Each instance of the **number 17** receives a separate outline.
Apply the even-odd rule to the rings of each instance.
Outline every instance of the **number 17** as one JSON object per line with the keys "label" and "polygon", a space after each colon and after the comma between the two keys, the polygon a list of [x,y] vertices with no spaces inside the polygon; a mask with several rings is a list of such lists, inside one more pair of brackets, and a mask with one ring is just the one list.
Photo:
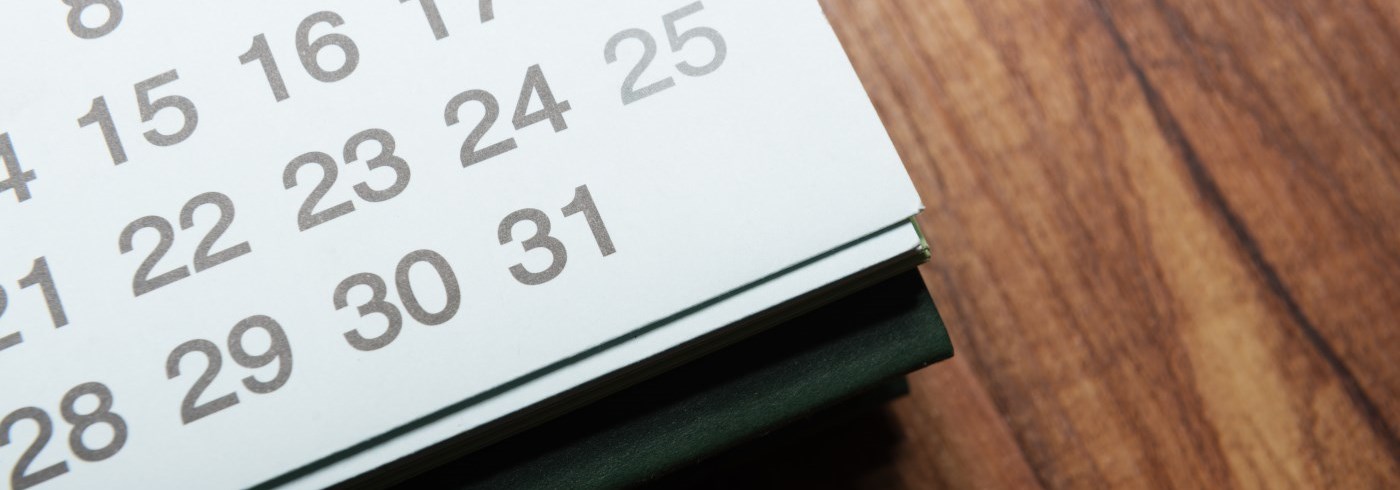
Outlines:
{"label": "number 17", "polygon": [[[450,36],[445,24],[435,0],[418,0],[436,39],[440,40]],[[485,23],[494,19],[494,15],[493,0],[479,0],[479,12],[481,23]],[[409,2],[411,0],[400,0],[401,4]]]}

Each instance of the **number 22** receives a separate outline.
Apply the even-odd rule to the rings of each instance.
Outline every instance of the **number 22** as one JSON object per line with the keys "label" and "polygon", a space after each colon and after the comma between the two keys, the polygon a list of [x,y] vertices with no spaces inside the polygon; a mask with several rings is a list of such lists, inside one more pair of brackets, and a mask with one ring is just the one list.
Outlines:
{"label": "number 22", "polygon": [[[146,228],[154,229],[160,234],[160,242],[138,269],[133,278],[133,294],[138,297],[190,276],[190,270],[184,265],[153,278],[149,277],[157,263],[168,253],[174,242],[174,231],[170,222],[158,216],[147,216],[134,221],[124,229],[119,240],[119,247],[122,254],[131,253],[134,248],[134,238],[137,232]],[[194,212],[204,205],[214,205],[220,210],[220,218],[199,245],[194,254],[194,272],[201,272],[251,252],[251,245],[246,241],[215,253],[209,253],[217,241],[231,226],[235,216],[233,203],[225,194],[210,192],[195,197],[186,204],[180,214],[181,230],[188,230],[194,226]]]}

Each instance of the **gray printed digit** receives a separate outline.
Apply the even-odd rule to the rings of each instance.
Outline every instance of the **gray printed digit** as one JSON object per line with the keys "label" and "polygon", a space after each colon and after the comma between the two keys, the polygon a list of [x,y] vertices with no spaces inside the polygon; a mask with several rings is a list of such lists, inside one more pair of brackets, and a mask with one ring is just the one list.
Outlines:
{"label": "gray printed digit", "polygon": [[[152,144],[158,146],[171,146],[184,141],[192,135],[198,126],[198,112],[193,102],[184,96],[168,95],[152,100],[149,92],[180,79],[177,70],[171,70],[134,84],[134,90],[141,122],[152,122],[158,113],[166,109],[174,109],[180,112],[183,121],[179,129],[167,135],[154,128],[147,131],[142,135]],[[77,120],[81,128],[95,124],[99,127],[113,164],[119,165],[127,161],[127,155],[105,97],[101,96],[94,98],[89,111]]]}
{"label": "gray printed digit", "polygon": [[[372,141],[379,145],[379,153],[364,163],[372,171],[383,168],[391,170],[395,173],[395,181],[384,189],[373,189],[364,181],[352,187],[356,194],[366,202],[375,203],[387,201],[401,194],[411,181],[411,170],[408,162],[395,154],[396,141],[390,132],[377,128],[372,128],[358,133],[349,138],[342,149],[346,165],[359,161],[361,145]],[[347,200],[322,211],[317,211],[318,204],[334,186],[339,172],[333,157],[321,152],[308,152],[294,159],[284,168],[283,179],[284,187],[289,190],[297,186],[297,176],[301,167],[314,164],[322,168],[322,180],[312,191],[299,210],[297,219],[299,231],[305,231],[355,211],[355,204]]]}
{"label": "gray printed digit", "polygon": [[[337,13],[330,11],[320,11],[312,14],[303,19],[296,29],[294,41],[299,60],[307,74],[320,82],[329,83],[340,81],[350,76],[358,66],[360,55],[358,47],[350,37],[341,33],[329,33],[311,40],[311,30],[319,24],[328,24],[332,27],[338,27],[344,24],[343,18]],[[276,102],[282,102],[290,97],[289,91],[265,34],[261,33],[254,36],[250,48],[238,58],[241,64],[246,65],[257,60]],[[342,65],[334,69],[323,68],[320,62],[320,54],[325,48],[335,46],[343,53]]]}
{"label": "gray printed digit", "polygon": [[133,294],[138,297],[190,276],[190,272],[185,265],[163,273],[152,279],[150,275],[158,263],[173,246],[174,230],[168,221],[157,216],[146,216],[130,223],[123,231],[119,240],[119,249],[122,255],[134,251],[134,236],[142,229],[153,229],[159,233],[159,243],[140,265],[133,278],[132,286]]}
{"label": "gray printed digit", "polygon": [[28,183],[37,179],[36,171],[30,170],[25,170],[21,167],[9,133],[0,133],[0,160],[3,164],[7,176],[6,180],[0,180],[0,192],[13,191],[18,202],[24,202],[32,198]]}
{"label": "gray printed digit", "polygon": [[689,41],[698,38],[702,38],[710,42],[713,50],[713,58],[704,65],[696,66],[684,61],[677,64],[677,68],[682,74],[693,77],[703,76],[713,72],[723,64],[727,56],[727,45],[722,35],[715,28],[705,27],[697,27],[689,29],[684,32],[679,32],[676,24],[679,20],[704,10],[703,4],[697,1],[663,16],[663,20],[672,52],[679,53]]}
{"label": "gray printed digit", "polygon": [[[251,375],[241,380],[245,387],[255,394],[268,394],[284,386],[292,374],[293,358],[290,343],[281,325],[272,318],[262,315],[257,315],[240,321],[230,332],[228,339],[229,356],[239,365],[251,369],[261,368],[276,362],[278,366],[277,372],[270,381],[261,381]],[[247,332],[253,329],[260,329],[266,332],[270,339],[268,350],[262,354],[252,355],[247,352],[243,344],[243,340]]]}
{"label": "gray printed digit", "polygon": [[386,130],[376,128],[363,131],[351,137],[345,145],[343,153],[345,165],[358,161],[358,148],[364,143],[371,141],[376,142],[380,147],[380,153],[365,163],[371,171],[381,168],[391,169],[395,174],[395,181],[387,189],[377,190],[370,188],[367,183],[362,182],[354,186],[355,193],[367,202],[383,202],[395,197],[405,190],[411,178],[411,171],[406,161],[394,154],[396,143],[392,135]]}
{"label": "gray printed digit", "polygon": [[[175,237],[174,229],[169,221],[158,216],[146,216],[130,223],[119,236],[119,249],[122,254],[133,252],[135,234],[143,229],[155,229],[159,234],[160,240],[156,247],[139,267],[133,278],[133,295],[139,297],[192,275],[189,268],[183,265],[153,278],[149,278],[156,265],[172,248]],[[180,214],[181,230],[187,230],[194,227],[194,210],[206,205],[214,205],[220,210],[221,216],[197,247],[193,258],[194,272],[198,273],[250,253],[251,245],[246,241],[211,255],[210,251],[231,225],[235,215],[233,203],[226,195],[215,192],[199,194],[186,203]]]}
{"label": "gray printed digit", "polygon": [[[419,4],[422,9],[436,40],[440,40],[449,36],[445,23],[438,8],[435,0],[419,0]],[[412,0],[400,0],[401,4],[407,3]]]}
{"label": "gray printed digit", "polygon": [[516,224],[528,221],[534,225],[536,231],[532,237],[522,242],[522,246],[525,252],[543,249],[551,254],[551,263],[541,272],[531,272],[522,264],[514,264],[509,269],[515,279],[525,285],[540,285],[552,280],[562,273],[568,258],[567,251],[563,243],[554,237],[550,236],[551,224],[546,214],[538,209],[528,208],[511,213],[503,219],[498,227],[498,237],[500,244],[505,245],[514,242],[513,231]]}
{"label": "gray printed digit", "polygon": [[[325,23],[337,28],[345,23],[338,13],[327,11],[321,11],[313,14],[304,19],[298,27],[296,34],[296,45],[300,60],[307,73],[317,80],[328,83],[343,80],[353,72],[359,63],[359,51],[357,46],[348,36],[338,33],[326,34],[313,41],[309,40],[310,32],[315,25]],[[319,65],[319,54],[325,47],[333,45],[340,49],[344,56],[343,65],[333,70],[326,70]]]}
{"label": "gray printed digit", "polygon": [[[681,31],[677,23],[683,19],[702,11],[705,7],[698,1],[663,15],[662,19],[672,53],[680,53],[692,40],[701,39],[709,42],[714,55],[708,62],[698,66],[684,60],[675,65],[677,70],[684,75],[695,77],[707,75],[721,67],[727,58],[728,50],[727,43],[719,31],[710,27],[694,27]],[[642,43],[643,51],[641,58],[624,79],[621,89],[621,100],[625,106],[654,95],[675,85],[674,79],[669,76],[639,89],[636,85],[655,58],[658,50],[655,38],[644,29],[632,28],[618,32],[605,43],[604,54],[605,60],[609,65],[618,61],[618,49],[622,42],[628,39],[636,39]]]}
{"label": "gray printed digit", "polygon": [[[114,398],[110,389],[102,383],[88,382],[79,385],[69,390],[60,401],[60,412],[63,418],[71,427],[68,435],[69,447],[73,455],[86,462],[99,462],[112,457],[124,447],[128,437],[128,428],[124,419],[114,411]],[[43,409],[31,406],[15,410],[0,421],[0,447],[11,444],[11,429],[23,420],[30,420],[37,424],[38,431],[33,441],[21,455],[11,471],[9,481],[11,488],[16,489],[30,488],[67,473],[69,468],[65,460],[34,471],[29,469],[54,435],[53,420]],[[106,425],[111,433],[110,439],[102,446],[94,448],[88,446],[84,436],[90,428],[97,425]],[[85,413],[80,413],[77,406],[79,399],[89,396],[97,397],[97,407]]]}
{"label": "gray printed digit", "polygon": [[[533,272],[520,263],[510,266],[509,271],[518,282],[527,285],[540,285],[548,282],[559,276],[567,265],[568,254],[564,243],[551,235],[552,229],[550,220],[545,213],[537,209],[529,208],[513,212],[504,218],[498,226],[498,237],[500,244],[505,245],[514,242],[514,230],[517,224],[524,222],[531,222],[535,228],[535,235],[521,243],[526,253],[541,249],[551,253],[551,262],[543,271]],[[605,257],[616,253],[616,248],[587,186],[582,185],[575,188],[574,200],[560,209],[566,218],[578,214],[583,214],[601,254]]]}
{"label": "gray printed digit", "polygon": [[264,34],[259,34],[253,37],[253,43],[249,50],[239,57],[240,62],[245,65],[255,60],[259,62],[276,102],[280,102],[290,97],[288,91],[277,64],[272,54]]}
{"label": "gray printed digit", "polygon": [[298,184],[297,176],[300,168],[307,165],[318,165],[322,170],[322,179],[312,191],[298,211],[297,223],[300,231],[305,231],[354,211],[354,204],[348,200],[321,211],[315,210],[320,202],[332,188],[338,176],[338,169],[332,156],[319,152],[308,152],[290,161],[284,170],[283,179],[284,187],[289,190],[295,188]]}
{"label": "gray printed digit", "polygon": [[153,121],[159,111],[170,108],[180,111],[184,121],[179,130],[171,134],[164,134],[155,129],[149,130],[143,134],[147,140],[156,146],[170,146],[181,142],[190,137],[198,125],[198,113],[192,101],[186,97],[175,95],[164,96],[152,101],[149,92],[159,87],[178,80],[179,76],[177,70],[171,70],[135,84],[136,97],[142,123]]}
{"label": "gray printed digit", "polygon": [[348,292],[357,286],[365,286],[370,288],[372,295],[369,301],[359,306],[357,310],[361,318],[374,314],[379,314],[387,320],[387,326],[385,332],[373,338],[366,338],[356,330],[345,331],[344,336],[348,343],[357,350],[366,351],[378,350],[392,343],[402,330],[403,322],[402,315],[396,306],[386,301],[387,287],[383,279],[375,274],[367,273],[360,273],[347,278],[338,285],[333,296],[333,305],[337,311],[348,307]]}
{"label": "gray printed digit", "polygon": [[9,480],[12,489],[26,489],[67,473],[69,469],[65,460],[30,473],[29,468],[52,437],[53,433],[52,421],[46,412],[36,407],[25,407],[11,413],[0,421],[0,448],[11,443],[10,434],[11,428],[22,420],[33,420],[38,426],[38,434],[28,448],[23,452],[13,468]]}
{"label": "gray printed digit", "polygon": [[[406,254],[398,263],[394,272],[395,285],[403,307],[415,321],[427,326],[434,326],[446,323],[456,316],[461,307],[462,295],[457,276],[445,257],[435,251],[424,249]],[[337,312],[349,307],[348,292],[361,285],[370,289],[371,297],[357,309],[361,319],[375,313],[388,320],[384,333],[372,338],[367,338],[356,329],[344,332],[344,337],[351,346],[360,351],[374,351],[388,346],[400,335],[403,325],[403,316],[398,306],[387,300],[388,289],[383,277],[372,273],[360,273],[348,277],[339,284],[333,294],[333,304]],[[410,276],[412,268],[419,263],[426,264],[434,270],[444,290],[446,300],[444,306],[437,312],[428,311],[419,300]]]}
{"label": "gray printed digit", "polygon": [[[238,322],[230,331],[227,342],[230,357],[240,366],[251,370],[277,363],[278,371],[270,381],[261,381],[251,374],[242,380],[244,387],[254,394],[266,394],[276,391],[287,383],[292,373],[293,359],[291,345],[282,326],[272,318],[262,315],[254,315]],[[182,400],[180,407],[181,421],[186,425],[239,404],[238,392],[231,392],[203,404],[198,402],[222,369],[223,357],[217,345],[206,339],[195,339],[179,345],[171,352],[166,361],[167,379],[175,379],[181,375],[180,365],[183,358],[192,353],[201,353],[207,360],[206,368],[191,387]],[[270,343],[267,351],[260,354],[249,354],[244,347],[244,338],[251,329],[261,329],[269,335]]]}
{"label": "gray printed digit", "polygon": [[[0,335],[0,352],[23,342],[23,338],[21,332],[14,332],[9,334]],[[0,318],[2,318],[8,306],[8,298],[7,294],[2,286],[0,286]]]}
{"label": "gray printed digit", "polygon": [[445,121],[448,128],[460,122],[459,113],[462,106],[469,102],[481,103],[485,110],[483,116],[461,146],[460,158],[463,168],[500,155],[517,148],[516,140],[511,137],[477,151],[481,141],[500,115],[499,103],[493,95],[483,90],[468,90],[457,95],[450,99],[445,109]]}
{"label": "gray printed digit", "polygon": [[[418,250],[407,255],[398,263],[395,275],[397,290],[405,308],[411,317],[420,323],[430,326],[441,325],[452,319],[459,310],[461,302],[461,291],[455,273],[445,258],[440,254],[431,250]],[[440,312],[434,313],[428,312],[420,303],[414,291],[409,273],[413,265],[426,262],[437,273],[446,293],[446,303]]]}
{"label": "gray printed digit", "polygon": [[222,251],[210,254],[215,243],[228,229],[234,223],[235,209],[230,197],[214,191],[197,196],[189,201],[182,210],[180,215],[181,229],[188,230],[194,226],[194,214],[197,209],[206,205],[213,205],[220,211],[220,217],[196,249],[193,261],[194,265],[194,272],[198,273],[251,252],[251,247],[247,240]]}
{"label": "gray printed digit", "polygon": [[197,352],[204,355],[207,362],[206,367],[182,400],[180,410],[181,423],[186,425],[240,403],[237,393],[228,393],[202,405],[198,401],[217,376],[222,367],[222,358],[216,345],[207,340],[199,339],[186,342],[176,347],[167,358],[166,369],[167,379],[175,379],[181,375],[180,365],[183,358],[188,355]]}
{"label": "gray printed digit", "polygon": [[[34,286],[39,286],[45,300],[54,327],[59,328],[68,325],[68,319],[47,261],[45,257],[40,257],[34,260],[30,273],[18,281],[19,285],[23,290]],[[4,308],[0,308],[1,313]]]}
{"label": "gray printed digit", "polygon": [[[67,5],[71,7],[67,15],[67,23],[71,33],[82,39],[96,39],[111,33],[120,25],[124,13],[122,5],[119,0],[61,0]],[[83,23],[82,17],[89,7],[100,5],[106,9],[106,18],[101,25],[94,27],[89,27]]]}
{"label": "gray printed digit", "polygon": [[621,98],[624,105],[628,105],[665,90],[671,88],[675,85],[674,79],[669,76],[639,89],[634,88],[657,55],[657,45],[654,37],[643,29],[632,28],[621,31],[612,37],[605,46],[604,53],[606,62],[610,64],[618,62],[618,55],[617,51],[622,42],[628,39],[636,39],[642,43],[643,49],[642,55],[638,62],[624,79],[621,89]]}
{"label": "gray printed digit", "polygon": [[114,165],[120,165],[128,160],[124,147],[117,132],[116,128],[106,101],[104,97],[100,96],[93,99],[89,112],[78,119],[79,127],[86,127],[93,124],[98,124],[112,161]]}
{"label": "gray printed digit", "polygon": [[[417,0],[426,18],[430,28],[436,40],[441,40],[449,36],[448,30],[435,0]],[[478,4],[479,10],[480,22],[484,24],[494,19],[493,0],[479,0]],[[412,0],[399,0],[401,4],[405,4]]]}
{"label": "gray printed digit", "polygon": [[[84,461],[95,462],[110,458],[122,449],[128,437],[128,429],[125,420],[119,415],[112,412],[114,398],[109,388],[101,383],[89,382],[75,387],[65,394],[60,406],[60,410],[64,420],[73,425],[69,437],[69,446],[75,456]],[[113,433],[111,440],[105,445],[96,449],[87,447],[82,437],[88,428],[99,424],[108,425]],[[78,413],[76,406],[78,399],[85,396],[95,396],[98,400],[98,406],[88,413]]]}
{"label": "gray printed digit", "polygon": [[[447,126],[451,127],[461,122],[459,112],[467,102],[479,102],[485,110],[482,117],[462,145],[460,155],[463,168],[517,149],[516,139],[512,137],[478,150],[481,141],[500,116],[500,106],[495,96],[484,90],[475,89],[462,92],[451,98],[444,109],[444,118]],[[537,123],[548,120],[556,133],[568,129],[563,113],[571,110],[570,102],[557,100],[539,64],[535,64],[527,69],[512,121],[514,128],[518,131]],[[528,107],[533,98],[539,98],[542,108],[531,113]]]}
{"label": "gray printed digit", "polygon": [[[557,101],[547,81],[539,64],[528,67],[525,80],[522,86],[513,121],[515,129],[520,130],[539,122],[549,120],[555,132],[559,132],[568,128],[563,114],[572,109],[568,101]],[[537,96],[543,106],[540,110],[533,112],[527,112],[533,94]]]}
{"label": "gray printed digit", "polygon": [[566,218],[579,213],[583,213],[601,254],[605,257],[614,254],[616,250],[606,226],[587,186],[583,185],[576,187],[575,199],[560,210]]}

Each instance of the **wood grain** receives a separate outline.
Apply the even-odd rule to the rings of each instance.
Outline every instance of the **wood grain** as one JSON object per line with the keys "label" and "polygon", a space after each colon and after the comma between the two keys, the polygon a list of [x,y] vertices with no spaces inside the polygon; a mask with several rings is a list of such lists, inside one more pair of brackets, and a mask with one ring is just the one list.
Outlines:
{"label": "wood grain", "polygon": [[887,462],[848,483],[866,487],[967,488],[1400,488],[1400,180],[1400,3],[1392,0],[1307,1],[1263,0],[823,0],[825,7],[928,207],[921,219],[935,253],[923,273],[955,340],[959,357],[913,376],[913,395],[890,408],[901,439]]}

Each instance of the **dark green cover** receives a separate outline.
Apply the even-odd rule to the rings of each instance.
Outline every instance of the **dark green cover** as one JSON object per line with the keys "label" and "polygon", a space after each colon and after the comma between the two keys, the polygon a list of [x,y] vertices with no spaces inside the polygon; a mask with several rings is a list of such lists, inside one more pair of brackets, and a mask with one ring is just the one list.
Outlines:
{"label": "dark green cover", "polygon": [[[699,461],[861,393],[892,378],[952,356],[952,348],[940,318],[917,272],[912,270],[743,341],[482,450],[456,460],[405,482],[410,486],[428,485],[473,488],[610,488],[646,482]],[[369,484],[385,475],[349,482]]]}

